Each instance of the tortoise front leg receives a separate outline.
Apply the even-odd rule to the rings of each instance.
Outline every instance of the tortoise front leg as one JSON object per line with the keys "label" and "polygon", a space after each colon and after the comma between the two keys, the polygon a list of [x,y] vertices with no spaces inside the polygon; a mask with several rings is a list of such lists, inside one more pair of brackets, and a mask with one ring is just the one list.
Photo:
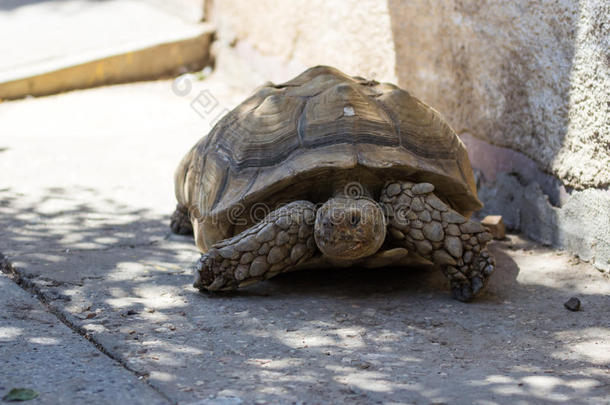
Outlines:
{"label": "tortoise front leg", "polygon": [[212,246],[207,253],[202,255],[196,266],[194,287],[211,291],[230,290],[249,285],[274,276],[310,258],[316,249],[313,233],[315,218],[314,204],[307,201],[295,201],[272,212],[261,222],[233,237],[222,241]]}
{"label": "tortoise front leg", "polygon": [[402,245],[440,266],[451,283],[453,296],[460,301],[469,301],[475,297],[486,284],[495,267],[495,261],[486,248],[487,243],[493,237],[479,222],[468,219],[455,211],[444,203],[433,193],[434,187],[431,183],[391,182],[384,187],[380,200],[384,204],[389,217],[388,230],[390,237],[397,243]]}

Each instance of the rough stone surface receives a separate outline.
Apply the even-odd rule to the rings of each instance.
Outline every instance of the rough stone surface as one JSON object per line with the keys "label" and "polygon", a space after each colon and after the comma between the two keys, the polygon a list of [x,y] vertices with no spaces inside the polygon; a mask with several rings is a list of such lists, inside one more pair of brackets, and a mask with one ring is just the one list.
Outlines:
{"label": "rough stone surface", "polygon": [[[40,290],[40,294],[75,327],[83,328],[93,340],[176,403],[289,403],[294,402],[348,404],[393,403],[449,404],[494,403],[605,403],[608,399],[610,336],[606,313],[610,284],[609,276],[568,256],[512,235],[505,241],[489,243],[498,267],[483,295],[468,305],[451,300],[444,275],[434,269],[322,270],[284,274],[233,294],[200,294],[192,286],[192,265],[199,256],[191,238],[172,235],[167,224],[174,206],[172,172],[181,156],[200,136],[209,123],[190,108],[190,98],[173,95],[169,81],[157,82],[91,90],[52,97],[0,104],[3,135],[0,139],[0,166],[4,182],[0,191],[0,249],[14,263],[19,273]],[[220,85],[218,75],[203,82],[193,82],[193,97],[206,87],[228,108],[251,90],[240,92]],[[586,311],[569,313],[562,305],[572,294],[581,298]],[[55,383],[55,375],[41,374],[38,384]],[[94,402],[102,393],[91,393],[85,402]],[[1,393],[9,389],[0,377]],[[233,77],[225,77],[221,82],[233,84]],[[0,331],[9,326],[3,318]]]}
{"label": "rough stone surface", "polygon": [[610,3],[604,0],[520,1],[506,2],[495,0],[482,7],[475,0],[440,2],[414,1],[406,2],[391,0],[389,6],[396,47],[397,75],[400,83],[443,113],[460,134],[467,133],[522,152],[534,159],[543,169],[556,175],[568,185],[576,187],[604,187],[610,185],[610,111],[607,106],[607,96],[610,92],[610,67],[607,62],[610,28],[606,22],[610,9]]}
{"label": "rough stone surface", "polygon": [[[386,3],[373,0],[359,1],[355,0],[333,1],[316,0],[310,1],[301,0],[286,2],[275,0],[263,0],[256,3],[242,0],[229,0],[214,3],[214,21],[227,41],[244,40],[262,54],[277,59],[274,63],[260,58],[252,60],[252,70],[259,70],[267,78],[278,81],[286,80],[299,73],[306,66],[313,66],[317,64],[330,64],[349,74],[372,77],[395,78],[395,63],[393,38],[390,28],[391,21]],[[240,51],[247,55],[253,53],[239,42]],[[277,66],[283,63],[288,65],[284,67]]]}
{"label": "rough stone surface", "polygon": [[578,254],[581,259],[591,262],[596,267],[610,272],[610,192],[591,189],[580,191],[573,191],[570,196],[564,198],[562,206],[555,206],[537,183],[528,183],[522,176],[500,173],[493,183],[482,183],[479,190],[479,195],[485,206],[478,216],[501,214],[508,229],[520,230],[530,237],[545,244],[559,247]]}

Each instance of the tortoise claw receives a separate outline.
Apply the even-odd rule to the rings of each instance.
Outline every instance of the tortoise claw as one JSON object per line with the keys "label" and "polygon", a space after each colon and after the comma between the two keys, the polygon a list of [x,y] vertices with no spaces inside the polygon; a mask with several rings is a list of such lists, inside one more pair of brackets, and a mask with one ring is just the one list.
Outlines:
{"label": "tortoise claw", "polygon": [[468,302],[472,301],[475,297],[481,290],[485,284],[480,277],[476,276],[471,279],[461,280],[452,280],[451,282],[452,294],[453,298],[463,302]]}

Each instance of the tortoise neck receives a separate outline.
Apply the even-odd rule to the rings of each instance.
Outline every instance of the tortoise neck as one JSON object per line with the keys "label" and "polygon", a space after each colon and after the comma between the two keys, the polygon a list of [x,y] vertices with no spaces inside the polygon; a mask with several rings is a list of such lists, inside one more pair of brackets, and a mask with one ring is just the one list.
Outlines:
{"label": "tortoise neck", "polygon": [[340,197],[357,199],[360,198],[366,198],[371,199],[373,198],[373,194],[370,189],[366,182],[362,181],[359,179],[343,179],[338,181],[334,185],[334,190],[333,197]]}

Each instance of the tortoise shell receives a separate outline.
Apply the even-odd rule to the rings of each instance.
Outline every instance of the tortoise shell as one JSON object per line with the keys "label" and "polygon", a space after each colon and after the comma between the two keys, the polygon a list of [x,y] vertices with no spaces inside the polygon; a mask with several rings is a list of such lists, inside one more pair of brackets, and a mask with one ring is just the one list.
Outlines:
{"label": "tortoise shell", "polygon": [[190,208],[197,244],[205,252],[213,243],[233,235],[262,218],[252,210],[255,205],[270,210],[280,203],[301,199],[322,203],[332,196],[339,181],[353,180],[361,182],[374,193],[378,193],[387,179],[404,179],[435,184],[437,195],[466,217],[480,207],[473,174],[465,146],[438,112],[395,85],[351,77],[331,67],[319,66],[307,70],[295,78],[281,85],[268,84],[262,87],[218,122],[207,136],[200,140],[183,159],[176,172],[176,195],[178,202]]}

